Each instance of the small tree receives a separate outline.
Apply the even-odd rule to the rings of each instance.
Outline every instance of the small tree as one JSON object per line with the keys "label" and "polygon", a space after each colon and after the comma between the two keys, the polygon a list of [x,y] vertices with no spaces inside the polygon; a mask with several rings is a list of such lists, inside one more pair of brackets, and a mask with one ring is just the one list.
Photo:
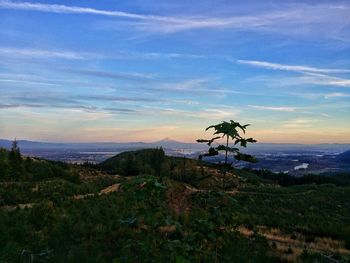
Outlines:
{"label": "small tree", "polygon": [[[251,162],[256,162],[256,159],[252,156],[248,154],[241,153],[239,148],[235,147],[230,147],[229,144],[230,140],[234,141],[234,145],[239,145],[246,148],[248,143],[254,143],[257,141],[252,138],[244,138],[240,133],[240,129],[245,135],[245,129],[251,124],[242,125],[238,122],[231,120],[228,122],[224,121],[216,125],[212,125],[206,128],[206,132],[210,129],[214,129],[213,138],[209,139],[198,139],[197,142],[200,143],[206,143],[209,147],[208,153],[203,154],[199,156],[200,161],[204,157],[214,156],[219,155],[219,152],[224,152],[225,156],[225,160],[224,163],[221,163],[222,167],[222,172],[225,178],[227,169],[232,167],[232,162],[229,162],[229,153],[232,153],[233,157],[237,160]],[[225,138],[225,144],[221,144],[217,142],[221,138]],[[213,143],[218,144],[214,148]],[[220,136],[214,136],[218,134]]]}
{"label": "small tree", "polygon": [[16,160],[17,161],[21,159],[21,155],[20,150],[18,146],[18,141],[15,139],[12,143],[12,148],[11,146],[10,154],[9,158],[12,160]]}
{"label": "small tree", "polygon": [[20,176],[22,176],[24,172],[24,168],[22,163],[22,159],[20,151],[17,140],[16,139],[12,142],[12,146],[11,149],[9,153],[9,161],[11,168],[11,175],[13,179],[18,180]]}

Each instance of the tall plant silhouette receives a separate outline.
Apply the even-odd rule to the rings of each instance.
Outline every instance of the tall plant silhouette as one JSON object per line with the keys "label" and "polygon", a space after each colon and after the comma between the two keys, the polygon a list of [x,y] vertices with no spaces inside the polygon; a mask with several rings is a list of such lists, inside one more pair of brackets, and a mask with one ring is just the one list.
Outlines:
{"label": "tall plant silhouette", "polygon": [[[205,157],[207,157],[219,155],[220,152],[224,152],[225,155],[225,159],[224,163],[221,163],[222,169],[221,170],[225,177],[227,170],[232,167],[233,160],[229,163],[229,153],[232,153],[233,158],[237,160],[251,162],[256,162],[256,159],[252,155],[241,153],[239,148],[235,147],[230,147],[229,143],[232,141],[234,145],[239,145],[246,148],[248,143],[254,143],[257,141],[252,138],[244,138],[239,132],[245,134],[246,128],[251,124],[242,125],[238,122],[230,120],[230,122],[224,121],[218,124],[209,126],[205,130],[207,131],[214,128],[213,138],[209,139],[198,139],[197,142],[200,143],[206,143],[209,147],[208,152],[199,156],[200,161]],[[217,140],[224,138],[226,143],[220,144]],[[212,146],[215,142],[216,146]]]}

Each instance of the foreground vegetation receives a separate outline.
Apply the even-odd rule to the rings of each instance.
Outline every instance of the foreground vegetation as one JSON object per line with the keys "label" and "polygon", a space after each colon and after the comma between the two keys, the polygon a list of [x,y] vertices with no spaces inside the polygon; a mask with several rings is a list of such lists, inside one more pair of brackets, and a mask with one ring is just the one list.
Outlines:
{"label": "foreground vegetation", "polygon": [[[12,153],[1,149],[0,200],[0,262],[198,262],[275,262],[288,261],[311,262],[348,262],[350,250],[350,197],[349,174],[336,177],[304,177],[296,181],[284,175],[276,175],[266,171],[230,170],[223,174],[217,171],[215,165],[188,159],[167,157],[161,149],[152,149],[120,154],[99,165],[77,166],[35,159],[30,159],[31,166],[27,166],[28,158],[21,157],[15,161],[21,166],[13,165]],[[225,176],[226,188],[222,189],[222,180]]]}

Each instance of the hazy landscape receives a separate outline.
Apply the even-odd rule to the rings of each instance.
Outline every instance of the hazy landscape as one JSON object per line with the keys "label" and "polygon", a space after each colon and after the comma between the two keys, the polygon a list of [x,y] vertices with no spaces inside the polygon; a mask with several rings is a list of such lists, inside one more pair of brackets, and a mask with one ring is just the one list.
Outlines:
{"label": "hazy landscape", "polygon": [[0,263],[154,263],[235,263],[275,262],[338,263],[350,262],[350,3],[345,0],[263,0],[190,0],[80,1],[56,0],[0,0]]}
{"label": "hazy landscape", "polygon": [[[297,176],[310,173],[317,174],[329,172],[349,172],[350,168],[349,157],[340,158],[343,155],[349,156],[350,154],[347,150],[350,149],[350,144],[319,144],[315,145],[258,143],[253,145],[245,151],[255,155],[259,162],[255,164],[251,164],[243,162],[236,162],[234,165],[239,168],[264,169],[270,170],[274,172],[279,172],[293,174]],[[27,141],[18,141],[19,145],[22,149],[22,153],[28,156],[44,158],[50,160],[81,164],[88,162],[97,164],[121,152],[149,148],[162,147],[167,155],[181,157],[196,159],[207,147],[194,143],[184,143],[168,139],[164,139],[151,143],[144,143],[140,142],[130,143],[49,143]],[[0,140],[0,147],[10,149],[12,141],[7,140]],[[223,161],[223,156],[219,156],[211,159],[212,163]]]}

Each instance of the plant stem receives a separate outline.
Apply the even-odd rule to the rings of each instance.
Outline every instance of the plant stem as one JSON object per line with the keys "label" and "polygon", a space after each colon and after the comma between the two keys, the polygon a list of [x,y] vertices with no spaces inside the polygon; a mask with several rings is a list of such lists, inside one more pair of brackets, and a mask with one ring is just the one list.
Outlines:
{"label": "plant stem", "polygon": [[227,164],[227,159],[228,151],[227,147],[228,149],[228,142],[229,138],[228,135],[226,135],[227,139],[226,143],[225,158],[225,164]]}
{"label": "plant stem", "polygon": [[223,175],[222,188],[225,189],[225,182],[226,172],[227,166],[226,168],[228,156],[228,145],[229,137],[230,136],[226,135],[226,142],[225,157],[225,165]]}

